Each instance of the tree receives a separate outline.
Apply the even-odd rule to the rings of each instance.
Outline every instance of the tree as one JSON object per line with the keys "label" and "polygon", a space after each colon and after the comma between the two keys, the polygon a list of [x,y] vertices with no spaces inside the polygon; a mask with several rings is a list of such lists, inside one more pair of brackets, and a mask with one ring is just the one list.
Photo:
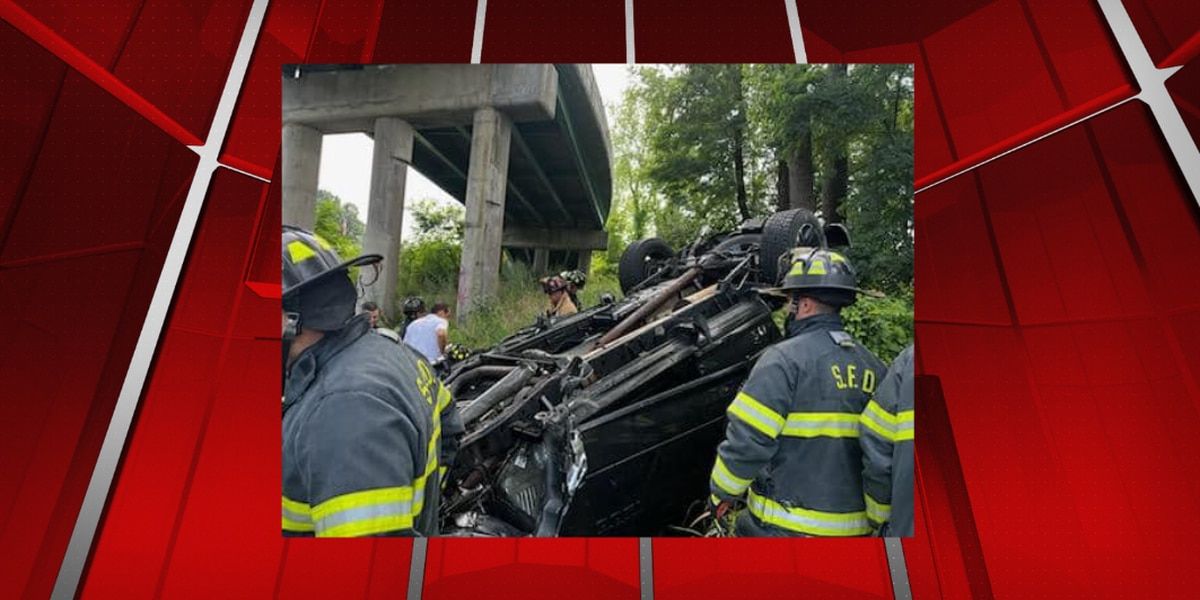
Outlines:
{"label": "tree", "polygon": [[[848,191],[849,167],[848,149],[849,139],[853,132],[845,126],[846,119],[836,119],[839,127],[830,129],[827,134],[828,141],[825,148],[828,164],[821,191],[821,211],[827,223],[842,223],[839,207],[844,200]],[[844,102],[858,100],[854,95],[855,89],[847,84],[848,65],[842,64],[827,65],[827,74],[820,87],[825,94]],[[838,103],[837,108],[845,106]]]}
{"label": "tree", "polygon": [[403,244],[400,263],[402,267],[398,280],[398,296],[427,293],[431,290],[453,286],[457,280],[464,231],[465,213],[463,207],[457,204],[442,204],[430,199],[419,199],[412,203],[409,212],[414,222],[414,236]]}
{"label": "tree", "polygon": [[[610,112],[615,115],[612,131],[613,159],[613,199],[606,226],[609,233],[608,246],[603,265],[614,269],[628,243],[648,237],[652,231],[654,209],[657,201],[653,187],[645,172],[645,162],[647,138],[645,127],[647,106],[644,87],[635,83],[626,90],[619,104],[610,107]],[[629,72],[636,76],[636,72],[632,67]]]}
{"label": "tree", "polygon": [[[644,174],[671,206],[671,229],[681,234],[698,232],[705,224],[711,229],[728,229],[752,214],[748,190],[748,165],[752,162],[742,65],[688,65],[664,69],[643,68],[638,71],[638,83],[646,108],[644,124],[646,139]],[[677,245],[691,241],[685,238],[668,240]]]}
{"label": "tree", "polygon": [[456,204],[441,204],[429,198],[415,200],[409,210],[414,220],[414,242],[441,241],[461,243],[463,237],[465,224],[465,212],[463,206]]}
{"label": "tree", "polygon": [[911,65],[857,65],[850,74],[871,97],[872,117],[866,120],[861,134],[851,142],[849,155],[852,169],[851,185],[842,209],[855,242],[849,253],[866,285],[902,292],[911,288],[913,276],[913,73]]}
{"label": "tree", "polygon": [[314,232],[330,243],[342,258],[347,259],[361,254],[361,241],[366,227],[359,217],[357,206],[343,201],[337,196],[327,190],[318,190]]}
{"label": "tree", "polygon": [[849,252],[865,285],[902,292],[912,281],[912,68],[908,65],[692,65],[639,68],[621,106],[617,107],[614,131],[614,206],[610,219],[610,262],[615,263],[623,244],[612,243],[655,235],[679,248],[705,233],[730,229],[747,216],[762,216],[773,209],[808,208],[830,222],[845,221],[855,243]]}
{"label": "tree", "polygon": [[755,65],[751,72],[750,110],[752,119],[758,123],[765,143],[776,157],[776,205],[780,211],[792,208],[805,208],[815,212],[816,208],[814,197],[813,122],[814,102],[810,93],[824,74],[818,65]]}

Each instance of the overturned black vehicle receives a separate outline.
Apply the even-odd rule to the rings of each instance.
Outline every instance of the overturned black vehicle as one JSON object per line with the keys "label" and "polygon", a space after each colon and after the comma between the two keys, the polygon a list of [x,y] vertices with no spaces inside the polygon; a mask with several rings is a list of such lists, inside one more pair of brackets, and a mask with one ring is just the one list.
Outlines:
{"label": "overturned black vehicle", "polygon": [[799,209],[744,223],[738,230],[705,237],[676,253],[659,239],[631,243],[619,264],[619,278],[626,297],[517,332],[493,348],[456,364],[446,379],[467,429],[455,464],[449,470],[441,512],[443,536],[669,535],[707,495],[708,475],[724,429],[724,412],[759,354],[782,337],[771,315],[783,301],[757,291],[776,284],[793,248],[848,244],[848,236],[840,226],[824,226],[810,212]]}

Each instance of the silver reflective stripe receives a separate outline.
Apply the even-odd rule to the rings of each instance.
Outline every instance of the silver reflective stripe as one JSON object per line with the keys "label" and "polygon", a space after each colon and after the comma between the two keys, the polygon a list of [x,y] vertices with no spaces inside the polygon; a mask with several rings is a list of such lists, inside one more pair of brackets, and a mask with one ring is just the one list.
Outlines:
{"label": "silver reflective stripe", "polygon": [[753,494],[749,498],[749,505],[753,512],[765,522],[785,527],[806,533],[821,534],[836,532],[848,535],[860,535],[869,530],[868,522],[864,516],[844,520],[826,519],[802,514],[788,510],[787,508]]}
{"label": "silver reflective stripe", "polygon": [[346,509],[333,513],[317,521],[315,530],[318,535],[334,527],[346,524],[380,517],[409,516],[413,503],[409,500],[405,500]]}
{"label": "silver reflective stripe", "polygon": [[883,503],[876,500],[869,494],[865,494],[866,507],[866,511],[869,518],[881,523],[889,520],[891,511],[890,504]]}
{"label": "silver reflective stripe", "polygon": [[311,516],[308,514],[299,513],[288,510],[286,507],[282,509],[282,518],[300,524],[312,524]]}
{"label": "silver reflective stripe", "polygon": [[789,413],[785,426],[782,432],[786,436],[801,437],[828,436],[833,437],[858,437],[859,415],[846,413],[845,415],[833,416],[822,418],[804,418],[808,413]]}
{"label": "silver reflective stripe", "polygon": [[738,495],[745,491],[748,484],[742,484],[730,478],[724,471],[722,465],[718,465],[713,471],[713,477],[721,489],[730,494]]}
{"label": "silver reflective stripe", "polygon": [[776,436],[781,428],[780,422],[785,419],[745,393],[740,393],[729,410],[734,413],[734,407],[746,415],[734,414],[740,417],[748,417],[755,422],[751,424],[767,431],[774,431]]}
{"label": "silver reflective stripe", "polygon": [[[894,436],[896,429],[896,425],[884,420],[872,410],[868,409],[862,413],[862,419],[866,419],[869,420],[887,433],[889,439]],[[877,430],[875,433],[879,433]]]}

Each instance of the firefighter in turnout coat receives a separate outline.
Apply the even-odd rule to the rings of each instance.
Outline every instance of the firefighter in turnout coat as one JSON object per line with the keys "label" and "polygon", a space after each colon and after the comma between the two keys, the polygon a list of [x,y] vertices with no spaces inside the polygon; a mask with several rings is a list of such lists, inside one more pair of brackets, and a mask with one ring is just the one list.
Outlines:
{"label": "firefighter in turnout coat", "polygon": [[769,291],[788,295],[790,316],[786,339],[765,351],[729,408],[725,440],[719,445],[710,480],[711,500],[718,518],[743,501],[746,508],[736,520],[735,533],[740,536],[860,536],[872,534],[863,491],[859,419],[887,367],[844,331],[839,309],[854,303],[859,291],[850,261],[840,254],[824,249],[800,249],[780,288]]}

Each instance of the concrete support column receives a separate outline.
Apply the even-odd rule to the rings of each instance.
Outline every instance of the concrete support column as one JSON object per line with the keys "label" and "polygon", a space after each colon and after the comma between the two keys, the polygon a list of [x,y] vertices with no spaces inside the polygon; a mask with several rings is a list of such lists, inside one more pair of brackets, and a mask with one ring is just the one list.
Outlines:
{"label": "concrete support column", "polygon": [[534,249],[532,271],[537,278],[547,274],[548,268],[549,248],[540,247]]}
{"label": "concrete support column", "polygon": [[302,124],[287,123],[283,125],[282,136],[282,223],[312,230],[315,224],[316,199],[323,133],[313,128]]}
{"label": "concrete support column", "polygon": [[502,247],[506,186],[512,126],[508,117],[491,107],[482,107],[474,113],[465,207],[465,227],[462,259],[459,278],[456,314],[460,320],[466,317],[476,305],[496,294],[498,287],[499,269]]}
{"label": "concrete support column", "polygon": [[406,177],[408,166],[411,162],[414,140],[414,128],[400,118],[377,118],[374,125],[374,145],[368,213],[363,244],[363,252],[379,254],[384,257],[377,281],[365,288],[366,297],[379,305],[391,322],[398,313],[394,304],[398,277]]}
{"label": "concrete support column", "polygon": [[578,270],[586,274],[590,274],[590,268],[592,253],[590,250],[580,250],[578,254],[577,267]]}

